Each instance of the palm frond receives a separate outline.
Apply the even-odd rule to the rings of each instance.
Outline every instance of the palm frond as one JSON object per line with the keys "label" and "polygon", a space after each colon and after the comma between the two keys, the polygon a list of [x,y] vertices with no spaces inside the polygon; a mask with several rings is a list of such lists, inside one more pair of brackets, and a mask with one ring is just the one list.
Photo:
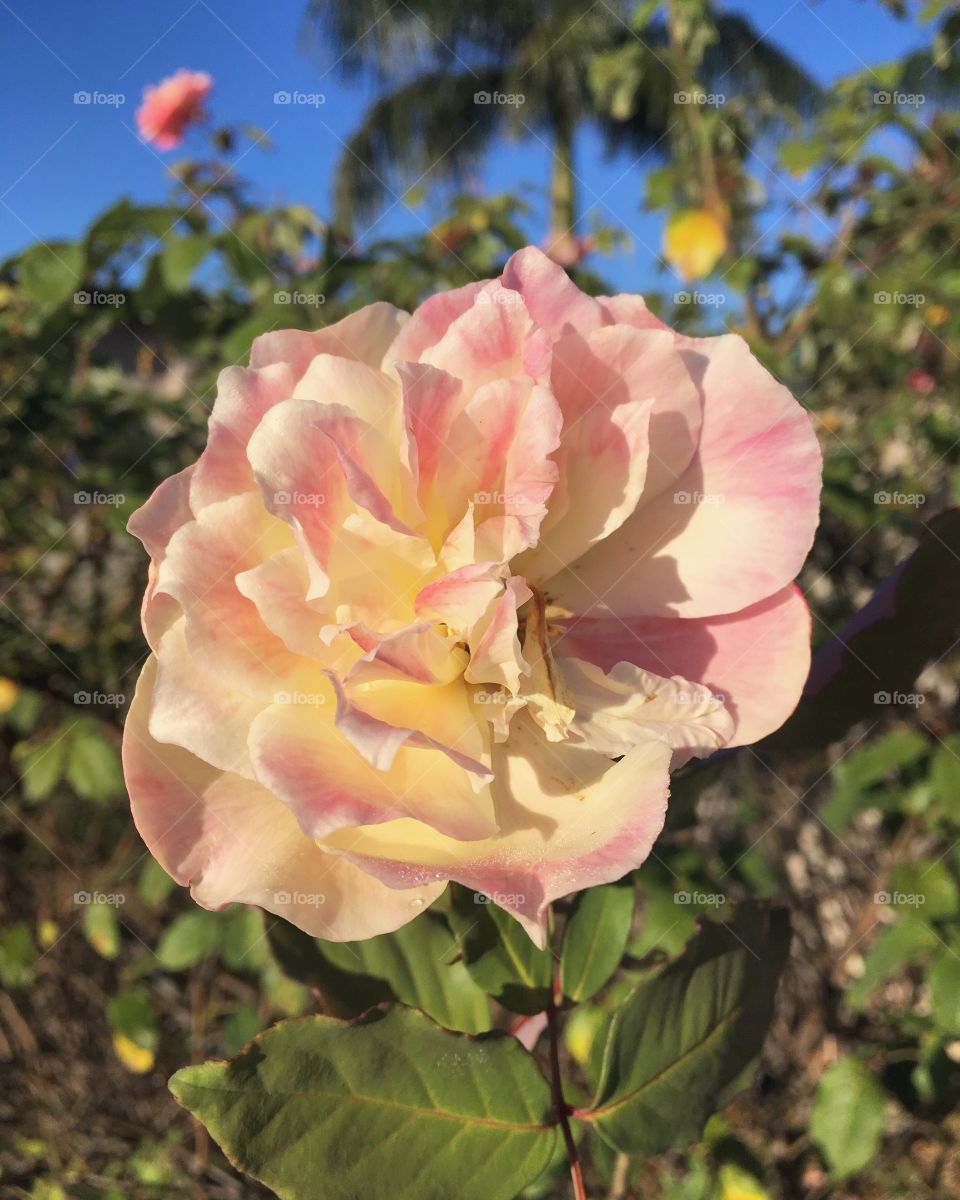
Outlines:
{"label": "palm frond", "polygon": [[698,75],[703,86],[710,92],[760,94],[777,104],[804,116],[811,115],[819,106],[823,93],[818,83],[787,53],[757,31],[750,21],[738,14],[724,13],[715,17],[716,40],[707,47]]}
{"label": "palm frond", "polygon": [[435,72],[416,79],[381,97],[368,109],[359,128],[345,145],[337,167],[334,184],[336,224],[341,229],[351,229],[357,219],[371,219],[389,198],[417,182],[425,187],[460,178],[478,162],[505,116],[505,106],[476,101],[476,94],[503,91],[503,75],[495,71],[483,74]]}

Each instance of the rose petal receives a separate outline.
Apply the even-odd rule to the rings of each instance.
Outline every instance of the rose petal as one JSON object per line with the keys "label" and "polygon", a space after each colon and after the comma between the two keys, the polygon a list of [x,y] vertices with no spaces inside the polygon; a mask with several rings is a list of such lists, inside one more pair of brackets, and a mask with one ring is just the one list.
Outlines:
{"label": "rose petal", "polygon": [[734,724],[722,701],[705,687],[678,676],[664,678],[625,661],[618,662],[608,672],[582,659],[562,658],[560,667],[577,713],[571,728],[592,749],[611,756],[623,755],[636,745],[650,738],[660,739],[674,749],[704,757],[727,743],[733,734]]}
{"label": "rose petal", "polygon": [[578,289],[563,269],[536,247],[527,247],[513,254],[506,264],[501,278],[504,287],[519,292],[523,299],[527,310],[539,326],[556,338],[569,329],[576,329],[583,335],[600,326],[604,318],[598,302]]}
{"label": "rose petal", "polygon": [[730,745],[750,744],[779,728],[797,705],[810,666],[810,615],[800,591],[792,584],[772,596],[737,613],[716,617],[692,619],[664,618],[635,618],[625,622],[614,619],[584,619],[557,622],[560,632],[553,642],[560,653],[585,658],[607,671],[622,659],[661,675],[679,675],[699,681],[721,698],[736,722]]}
{"label": "rose petal", "polygon": [[292,544],[290,535],[282,523],[265,513],[256,493],[241,493],[233,498],[206,506],[194,521],[182,527],[172,538],[157,574],[156,589],[177,600],[186,618],[186,638],[190,653],[200,670],[209,672],[226,687],[255,698],[269,699],[278,689],[306,688],[317,668],[291,654],[283,642],[266,628],[254,604],[237,590],[236,576],[259,564],[266,557]]}
{"label": "rose petal", "polygon": [[311,935],[335,941],[362,939],[394,930],[415,917],[444,890],[442,880],[402,890],[390,888],[341,857],[326,852],[302,832],[293,814],[262,786],[210,767],[183,749],[158,743],[147,729],[147,712],[154,684],[155,661],[152,657],[143,671],[126,722],[123,747],[124,769],[135,821],[151,853],[177,882],[191,885],[194,898],[207,908],[218,908],[233,902],[256,904],[288,920]]}
{"label": "rose petal", "polygon": [[156,677],[149,714],[150,734],[156,741],[181,746],[212,766],[249,778],[253,777],[246,745],[247,732],[252,721],[263,708],[266,703],[227,689],[214,677],[199,671],[189,652],[185,632],[185,621],[181,616],[163,636],[158,644]]}
{"label": "rose petal", "polygon": [[353,706],[347,715],[351,725],[349,734],[364,744],[366,753],[379,761],[390,761],[389,769],[376,768],[334,724],[334,703],[275,706],[264,710],[252,724],[248,741],[256,778],[293,810],[304,831],[319,839],[332,833],[409,817],[464,841],[488,835],[498,825],[488,787],[475,788],[476,778],[450,755],[408,729],[400,732],[400,744],[390,759],[385,741],[390,733],[376,728],[375,717],[366,721]]}
{"label": "rose petal", "polygon": [[225,499],[240,492],[254,489],[256,485],[246,451],[250,438],[265,414],[276,405],[289,398],[294,386],[294,376],[285,364],[278,363],[257,371],[235,366],[220,372],[217,395],[210,421],[207,443],[199,459],[191,485],[191,504],[196,512],[209,503]]}
{"label": "rose petal", "polygon": [[637,746],[618,762],[569,743],[547,744],[538,728],[523,712],[514,717],[508,743],[495,748],[494,794],[502,831],[499,836],[465,845],[410,820],[334,834],[324,843],[394,886],[410,886],[441,875],[498,898],[498,903],[513,914],[540,947],[545,944],[546,908],[552,900],[573,891],[618,879],[644,861],[661,829],[666,809],[670,747],[656,740]]}
{"label": "rose petal", "polygon": [[496,280],[484,286],[485,303],[479,303],[479,294],[474,305],[451,322],[439,340],[421,355],[421,360],[463,381],[462,397],[464,405],[480,386],[493,380],[526,375],[525,357],[530,351],[530,341],[534,334],[534,327],[522,298],[504,288]]}
{"label": "rose petal", "polygon": [[333,354],[379,367],[408,319],[408,314],[387,303],[375,302],[322,329],[310,331],[291,329],[269,332],[254,339],[250,356],[250,367],[260,368],[282,362],[290,369],[295,379],[302,377],[314,357],[319,354]]}
{"label": "rose petal", "polygon": [[235,583],[238,591],[254,603],[265,627],[282,640],[291,653],[314,660],[326,667],[345,671],[360,655],[359,648],[348,638],[337,638],[332,645],[323,635],[329,624],[329,615],[312,605],[307,599],[310,579],[299,548],[287,547],[270,556],[256,566],[236,576]]}
{"label": "rose petal", "polygon": [[629,325],[641,329],[649,329],[670,330],[668,326],[649,310],[643,296],[627,294],[618,294],[613,296],[599,296],[597,300],[605,319],[608,323]]}
{"label": "rose petal", "polygon": [[555,604],[581,615],[700,617],[737,611],[781,589],[797,574],[810,547],[818,519],[821,455],[808,415],[786,390],[753,358],[741,337],[729,336],[687,340],[683,354],[704,395],[704,415],[699,451],[675,485],[639,508],[618,530],[549,582],[549,597]]}
{"label": "rose petal", "polygon": [[171,539],[180,528],[195,518],[190,505],[190,487],[196,464],[192,465],[163,481],[140,508],[130,516],[127,530],[141,541],[152,560],[148,569],[148,581],[141,608],[141,618],[146,640],[152,649],[156,649],[159,639],[180,614],[180,607],[173,598],[157,590],[158,569]]}
{"label": "rose petal", "polygon": [[520,577],[514,576],[506,581],[502,595],[492,603],[470,632],[471,658],[463,677],[471,684],[487,684],[506,687],[513,695],[517,692],[521,675],[528,670],[522,655],[518,634],[518,609],[532,597],[531,591]]}

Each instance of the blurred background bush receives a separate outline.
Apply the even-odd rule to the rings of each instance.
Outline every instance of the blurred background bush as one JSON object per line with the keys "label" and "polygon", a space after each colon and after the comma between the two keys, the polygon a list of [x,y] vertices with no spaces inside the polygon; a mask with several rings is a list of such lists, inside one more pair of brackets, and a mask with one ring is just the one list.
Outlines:
{"label": "blurred background bush", "polygon": [[[593,1196],[680,1199],[960,1197],[960,732],[957,725],[957,533],[949,517],[926,529],[960,491],[960,156],[960,15],[952,3],[885,0],[764,6],[691,0],[514,0],[455,6],[447,0],[312,0],[302,18],[301,70],[333,93],[289,90],[273,69],[276,124],[322,111],[325,188],[281,203],[258,181],[289,169],[260,128],[199,122],[163,166],[149,150],[154,200],[122,197],[91,217],[70,193],[72,162],[51,138],[31,144],[26,159],[57,161],[68,237],[36,236],[20,179],[0,197],[16,228],[0,271],[0,737],[4,751],[0,789],[0,1195],[15,1197],[238,1197],[264,1194],[239,1176],[167,1097],[164,1080],[182,1063],[231,1054],[277,1016],[318,1010],[324,998],[287,978],[271,956],[259,911],[201,912],[146,855],[128,816],[118,758],[120,728],[145,651],[137,612],[147,564],[124,522],[156,484],[199,454],[220,368],[246,359],[253,336],[281,326],[317,327],[377,298],[410,308],[431,292],[495,274],[510,251],[537,240],[589,291],[643,290],[659,315],[683,331],[737,331],[810,411],[825,450],[823,524],[801,583],[813,610],[815,643],[825,643],[925,536],[924,584],[895,633],[911,666],[902,691],[879,688],[855,722],[819,728],[816,708],[799,735],[745,750],[679,777],[667,831],[637,880],[638,908],[626,973],[567,1024],[567,1049],[585,1090],[595,1076],[597,1035],[634,972],[683,946],[699,914],[751,893],[785,898],[794,916],[795,947],[759,1084],[712,1121],[701,1146],[645,1164],[603,1160],[587,1165]],[[200,41],[179,42],[177,12],[165,5],[139,71],[205,63],[223,38],[264,62],[223,13],[198,0],[209,15]],[[7,9],[11,38],[70,70],[71,47]],[[208,111],[226,117],[219,89],[243,97],[244,78],[220,79]],[[845,67],[823,74],[819,47],[839,39]],[[108,114],[130,143],[133,96]],[[535,1196],[565,1196],[563,1175],[544,1179]],[[805,32],[796,45],[779,37],[791,12]],[[109,46],[108,16],[99,13],[94,34]],[[517,153],[543,168],[531,184]],[[91,91],[77,105],[112,107]]]}

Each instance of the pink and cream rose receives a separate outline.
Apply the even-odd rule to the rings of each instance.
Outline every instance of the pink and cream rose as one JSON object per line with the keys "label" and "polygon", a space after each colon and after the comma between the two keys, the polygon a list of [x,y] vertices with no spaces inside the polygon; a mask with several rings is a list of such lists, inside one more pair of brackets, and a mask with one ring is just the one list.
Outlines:
{"label": "pink and cream rose", "polygon": [[543,253],[531,247],[510,258],[501,277],[433,296],[410,315],[376,303],[322,330],[272,332],[254,342],[250,366],[225,369],[199,462],[163,483],[130,523],[152,558],[142,620],[151,649],[127,723],[123,756],[136,824],[155,857],[203,906],[254,903],[325,939],[358,939],[398,928],[438,897],[450,879],[495,897],[542,944],[547,906],[557,896],[619,878],[645,860],[663,824],[672,765],[762,737],[783,722],[800,695],[809,664],[809,615],[794,584],[817,524],[821,456],[807,414],[734,335],[696,339],[673,334],[635,296],[588,298]]}

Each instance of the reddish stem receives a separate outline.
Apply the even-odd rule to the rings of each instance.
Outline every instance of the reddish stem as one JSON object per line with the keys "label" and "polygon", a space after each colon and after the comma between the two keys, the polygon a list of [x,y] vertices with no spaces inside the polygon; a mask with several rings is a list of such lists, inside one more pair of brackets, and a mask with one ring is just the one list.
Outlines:
{"label": "reddish stem", "polygon": [[[564,1100],[559,1051],[559,1025],[558,1018],[562,995],[559,977],[558,959],[555,964],[551,997],[547,1010],[551,1071],[551,1082],[553,1101],[564,1140],[570,1166],[570,1173],[573,1186],[574,1200],[587,1200],[583,1179],[582,1169],[576,1144],[570,1125],[569,1116],[572,1110]],[[553,924],[551,911],[550,916],[551,934]]]}

